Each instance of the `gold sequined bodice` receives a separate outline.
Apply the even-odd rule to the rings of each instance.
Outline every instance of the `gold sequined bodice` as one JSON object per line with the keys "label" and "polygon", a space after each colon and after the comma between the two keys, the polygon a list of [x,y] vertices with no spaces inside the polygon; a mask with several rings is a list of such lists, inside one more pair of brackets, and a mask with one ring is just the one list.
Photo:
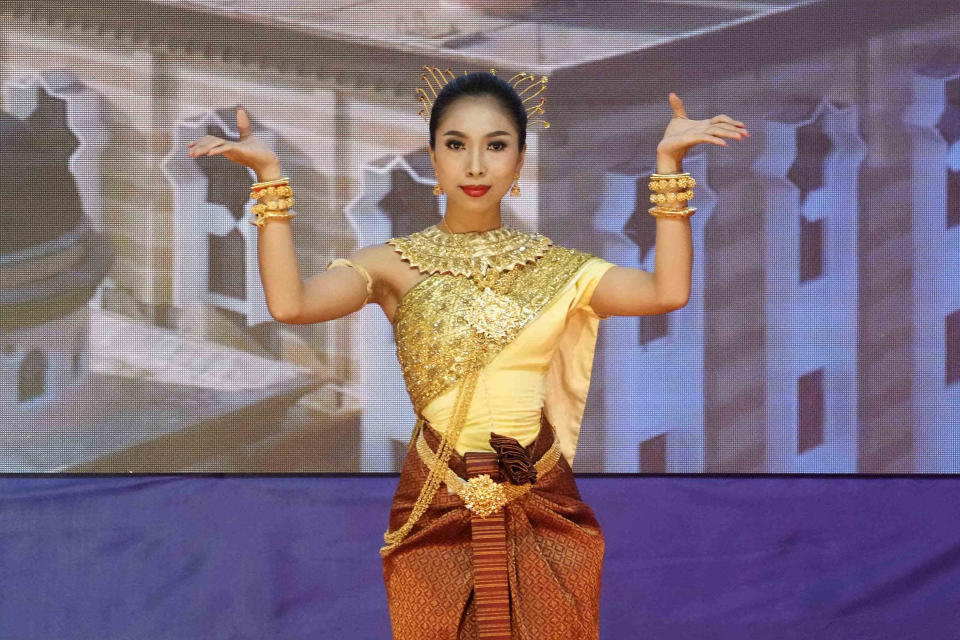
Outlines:
{"label": "gold sequined bodice", "polygon": [[[483,289],[467,278],[438,273],[420,282],[405,294],[395,314],[394,333],[398,358],[414,408],[419,413],[434,397],[455,384],[466,374],[484,366],[515,338],[522,329],[535,319],[591,255],[571,249],[551,246],[534,263],[518,265],[508,271],[500,272],[493,283],[487,280]],[[470,357],[479,348],[478,357]]]}

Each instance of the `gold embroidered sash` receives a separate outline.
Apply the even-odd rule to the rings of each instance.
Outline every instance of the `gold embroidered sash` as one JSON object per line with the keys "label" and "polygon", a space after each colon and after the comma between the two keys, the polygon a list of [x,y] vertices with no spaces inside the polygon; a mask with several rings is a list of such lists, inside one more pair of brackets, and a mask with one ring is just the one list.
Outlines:
{"label": "gold embroidered sash", "polygon": [[[437,274],[420,282],[405,294],[395,313],[394,332],[398,360],[415,410],[417,414],[435,398],[460,381],[469,373],[483,368],[550,304],[591,255],[574,249],[552,246],[535,263],[522,265],[501,274],[492,287],[482,292],[466,278]],[[479,358],[470,357],[477,344],[482,352]]]}

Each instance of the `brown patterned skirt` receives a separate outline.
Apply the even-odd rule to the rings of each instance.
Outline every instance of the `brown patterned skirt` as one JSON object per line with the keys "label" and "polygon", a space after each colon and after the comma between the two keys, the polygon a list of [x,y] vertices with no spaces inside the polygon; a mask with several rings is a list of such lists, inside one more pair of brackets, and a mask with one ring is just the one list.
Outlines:
{"label": "brown patterned skirt", "polygon": [[[567,460],[561,456],[555,466],[535,482],[531,491],[504,506],[506,550],[511,637],[516,640],[597,640],[599,633],[599,608],[604,538],[592,509],[582,501]],[[478,640],[477,613],[474,599],[471,515],[459,496],[452,493],[442,483],[429,507],[401,544],[382,559],[394,640]],[[429,471],[413,447],[407,453],[390,511],[391,532],[405,523]],[[543,413],[538,438],[526,448],[535,462],[550,448],[555,436]],[[463,479],[469,478],[463,457],[454,450],[449,461],[449,467]],[[440,434],[425,421],[422,429],[432,451],[438,450]]]}

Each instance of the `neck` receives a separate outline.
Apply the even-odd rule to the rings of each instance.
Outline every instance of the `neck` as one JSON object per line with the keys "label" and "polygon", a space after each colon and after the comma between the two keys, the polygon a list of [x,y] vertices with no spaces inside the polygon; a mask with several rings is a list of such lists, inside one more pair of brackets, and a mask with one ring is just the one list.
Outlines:
{"label": "neck", "polygon": [[500,228],[502,224],[499,210],[486,215],[480,215],[472,213],[466,214],[458,214],[455,212],[447,211],[444,216],[439,228],[450,233],[462,233],[486,231]]}

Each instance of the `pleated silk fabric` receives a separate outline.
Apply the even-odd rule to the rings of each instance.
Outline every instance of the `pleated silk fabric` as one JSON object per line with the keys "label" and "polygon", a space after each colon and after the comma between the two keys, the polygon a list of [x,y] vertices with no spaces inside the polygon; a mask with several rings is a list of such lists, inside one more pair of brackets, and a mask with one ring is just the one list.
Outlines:
{"label": "pleated silk fabric", "polygon": [[[455,446],[458,453],[493,450],[488,441],[490,431],[513,437],[525,446],[536,438],[541,410],[545,404],[561,437],[562,451],[572,465],[588,390],[600,318],[589,304],[594,290],[603,276],[615,264],[595,256],[582,264],[547,308],[489,363],[481,373],[463,430]],[[456,396],[456,384],[447,389],[422,409],[423,416],[442,433],[451,420]]]}
{"label": "pleated silk fabric", "polygon": [[[483,517],[473,513],[471,519],[472,554],[473,600],[479,640],[511,640],[511,624],[504,509]],[[494,452],[468,452],[463,456],[469,479],[485,473],[495,482],[499,482],[501,478],[498,462],[498,455]]]}
{"label": "pleated silk fabric", "polygon": [[[555,466],[536,481],[529,493],[503,507],[512,639],[517,640],[596,640],[599,635],[599,605],[604,544],[603,534],[591,508],[583,502],[567,460],[562,455]],[[427,510],[400,546],[382,559],[394,640],[479,640],[474,589],[471,513],[459,497],[441,486]],[[429,471],[414,448],[408,450],[390,512],[391,531],[405,523]],[[542,412],[540,430],[530,449],[532,460],[538,460],[551,445],[555,432]],[[463,479],[469,478],[463,457],[454,451],[448,464]],[[439,446],[440,434],[427,421],[423,425],[425,438],[433,451]]]}

